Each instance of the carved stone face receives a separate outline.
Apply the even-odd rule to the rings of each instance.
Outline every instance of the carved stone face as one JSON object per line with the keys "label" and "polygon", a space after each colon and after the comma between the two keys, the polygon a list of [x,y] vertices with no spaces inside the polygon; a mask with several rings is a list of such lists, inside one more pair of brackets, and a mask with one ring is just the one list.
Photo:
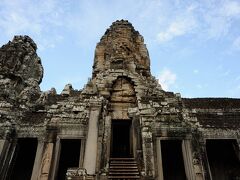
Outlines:
{"label": "carved stone face", "polygon": [[133,56],[133,50],[134,52],[133,44],[129,39],[123,38],[117,38],[115,39],[111,42],[109,42],[108,49],[107,49],[111,55],[110,59],[119,59],[119,58],[127,60],[127,59],[129,56]]}
{"label": "carved stone face", "polygon": [[39,83],[41,83],[43,75],[43,68],[41,64],[41,61],[36,52],[37,46],[30,37],[26,36],[15,36],[13,40],[8,43],[0,48],[0,78],[0,96],[6,96],[11,99],[15,101],[16,100],[23,102],[31,101],[34,102],[39,95],[40,91]]}
{"label": "carved stone face", "polygon": [[150,65],[148,53],[147,49],[145,45],[142,37],[133,27],[130,23],[124,21],[120,21],[115,23],[107,30],[105,34],[102,38],[96,49],[95,59],[93,72],[94,76],[98,73],[110,69],[121,69],[126,70],[130,72],[137,73],[144,76],[148,76],[150,73]]}
{"label": "carved stone face", "polygon": [[38,83],[40,83],[42,79],[43,73],[43,67],[42,67],[40,58],[37,56],[36,51],[36,46],[32,39],[30,37],[26,36],[15,36],[13,40],[6,45],[1,48],[0,51],[0,74],[7,76],[14,74],[14,76],[16,76],[20,78],[26,83],[30,80],[28,79],[34,80]]}

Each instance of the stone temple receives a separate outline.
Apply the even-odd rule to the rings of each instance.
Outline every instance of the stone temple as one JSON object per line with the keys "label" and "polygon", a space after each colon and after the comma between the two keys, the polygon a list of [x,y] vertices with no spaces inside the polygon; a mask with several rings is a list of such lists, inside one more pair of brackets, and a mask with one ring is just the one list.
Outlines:
{"label": "stone temple", "polygon": [[42,92],[39,86],[43,76],[43,69],[41,61],[36,52],[37,46],[29,36],[15,36],[13,40],[0,48],[0,180],[62,180],[67,179],[78,180],[82,179],[89,180],[126,179],[157,180],[240,180],[240,99],[222,98],[182,98],[179,93],[167,92],[163,90],[156,79],[151,75],[148,51],[142,37],[127,20],[115,21],[102,37],[96,48],[92,76],[82,90],[74,90],[70,84],[66,85],[61,94],[57,94],[54,88],[46,92]]}

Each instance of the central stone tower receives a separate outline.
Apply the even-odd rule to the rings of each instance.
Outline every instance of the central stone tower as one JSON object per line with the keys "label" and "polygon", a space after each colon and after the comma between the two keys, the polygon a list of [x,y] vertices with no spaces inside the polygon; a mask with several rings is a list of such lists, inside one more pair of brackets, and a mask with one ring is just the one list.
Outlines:
{"label": "central stone tower", "polygon": [[[159,100],[164,97],[164,92],[161,88],[156,79],[150,74],[150,61],[148,52],[143,38],[128,21],[121,20],[113,23],[105,33],[96,47],[93,69],[92,78],[88,83],[82,93],[86,98],[94,95],[103,97],[103,107],[101,119],[95,123],[95,129],[89,129],[89,137],[96,133],[95,142],[98,138],[97,153],[97,158],[96,165],[98,169],[102,174],[106,173],[110,179],[119,177],[127,179],[136,178],[140,178],[141,174],[148,177],[153,177],[155,173],[153,149],[151,128],[153,121],[154,112],[148,100]],[[92,154],[88,153],[88,148],[93,149],[92,143],[87,142],[86,146],[85,163],[85,167],[89,173],[95,172],[95,167],[92,166],[93,158]],[[121,164],[122,164],[128,167],[121,167]],[[118,166],[121,169],[113,169]],[[127,170],[132,168],[132,171]],[[86,159],[89,156],[89,160]]]}

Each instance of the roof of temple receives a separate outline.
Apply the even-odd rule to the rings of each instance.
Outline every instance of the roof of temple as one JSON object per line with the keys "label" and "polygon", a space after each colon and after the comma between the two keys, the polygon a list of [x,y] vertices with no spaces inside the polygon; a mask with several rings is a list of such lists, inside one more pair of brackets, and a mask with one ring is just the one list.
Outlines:
{"label": "roof of temple", "polygon": [[230,98],[182,98],[183,102],[185,106],[185,107],[193,109],[193,108],[212,109],[225,109],[240,108],[240,99]]}

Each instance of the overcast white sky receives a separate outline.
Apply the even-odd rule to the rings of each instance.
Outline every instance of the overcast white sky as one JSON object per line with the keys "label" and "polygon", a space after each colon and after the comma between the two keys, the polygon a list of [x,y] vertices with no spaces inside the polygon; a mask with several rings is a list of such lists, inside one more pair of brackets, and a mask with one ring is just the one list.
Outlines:
{"label": "overcast white sky", "polygon": [[240,97],[240,0],[201,0],[197,1],[177,0],[77,0],[45,0],[41,1],[37,0],[0,0],[0,46],[6,43],[16,35],[29,35],[38,44],[38,50],[37,52],[41,59],[44,67],[44,77],[40,87],[44,92],[54,86],[60,94],[65,84],[71,83],[75,89],[82,89],[87,80],[91,75],[95,46],[111,23],[119,19],[128,19],[133,25],[143,36],[147,45],[150,54],[152,74],[157,78],[164,89],[170,91],[181,93],[183,97]]}

